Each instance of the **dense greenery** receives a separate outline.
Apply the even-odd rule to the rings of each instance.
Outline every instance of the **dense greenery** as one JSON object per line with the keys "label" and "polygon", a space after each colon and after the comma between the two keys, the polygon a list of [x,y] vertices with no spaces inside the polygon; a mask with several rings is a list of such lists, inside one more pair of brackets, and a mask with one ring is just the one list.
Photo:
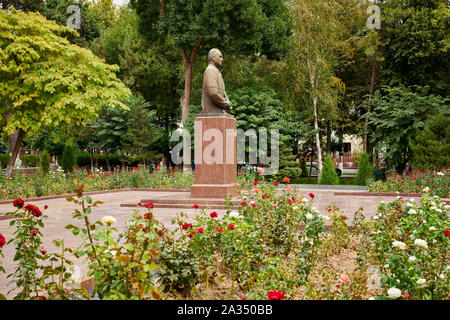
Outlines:
{"label": "dense greenery", "polygon": [[339,183],[339,178],[336,172],[331,156],[327,155],[324,162],[323,172],[320,178],[319,184],[330,185],[338,185]]}
{"label": "dense greenery", "polygon": [[[282,143],[292,150],[295,160],[310,156],[318,164],[320,180],[323,156],[335,151],[343,152],[343,134],[361,134],[364,139],[364,150],[381,165],[401,171],[406,167],[433,168],[448,167],[448,103],[448,23],[449,9],[444,0],[408,1],[393,0],[376,3],[382,11],[381,29],[369,30],[367,23],[367,3],[359,0],[330,1],[310,0],[223,0],[191,1],[131,0],[129,6],[116,7],[112,0],[53,0],[41,1],[3,0],[1,14],[3,26],[0,30],[1,58],[5,67],[1,70],[2,84],[0,88],[1,131],[0,144],[10,148],[9,176],[20,145],[61,157],[65,145],[72,144],[76,150],[89,152],[88,166],[99,165],[97,152],[105,155],[101,166],[106,168],[129,163],[156,162],[163,156],[170,160],[170,134],[180,125],[180,119],[192,121],[201,104],[203,72],[207,64],[207,52],[215,46],[224,52],[223,74],[238,126],[244,130],[264,128],[280,130]],[[76,31],[66,28],[69,4],[80,6],[81,26]],[[116,105],[124,108],[109,108]],[[34,54],[22,55],[26,51]]]}
{"label": "dense greenery", "polygon": [[355,180],[358,185],[367,185],[368,181],[372,178],[372,166],[370,163],[370,159],[368,154],[364,152],[359,155],[358,162],[358,171]]}

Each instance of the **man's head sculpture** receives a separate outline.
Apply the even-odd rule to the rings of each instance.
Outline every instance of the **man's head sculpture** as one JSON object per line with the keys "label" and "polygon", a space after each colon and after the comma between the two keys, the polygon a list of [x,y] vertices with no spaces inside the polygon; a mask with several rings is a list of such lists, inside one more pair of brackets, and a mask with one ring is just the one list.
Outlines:
{"label": "man's head sculpture", "polygon": [[210,50],[208,54],[208,60],[209,64],[213,64],[217,66],[221,66],[223,61],[223,56],[219,49],[215,48],[214,48]]}

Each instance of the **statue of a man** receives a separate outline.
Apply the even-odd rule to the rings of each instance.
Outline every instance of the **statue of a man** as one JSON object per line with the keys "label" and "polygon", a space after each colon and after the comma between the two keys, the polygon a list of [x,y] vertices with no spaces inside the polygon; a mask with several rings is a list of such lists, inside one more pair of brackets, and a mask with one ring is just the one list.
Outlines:
{"label": "statue of a man", "polygon": [[208,57],[209,64],[204,73],[202,101],[202,113],[218,115],[228,115],[226,111],[230,111],[232,107],[225,90],[225,86],[222,75],[219,69],[223,62],[223,54],[216,48],[210,50]]}

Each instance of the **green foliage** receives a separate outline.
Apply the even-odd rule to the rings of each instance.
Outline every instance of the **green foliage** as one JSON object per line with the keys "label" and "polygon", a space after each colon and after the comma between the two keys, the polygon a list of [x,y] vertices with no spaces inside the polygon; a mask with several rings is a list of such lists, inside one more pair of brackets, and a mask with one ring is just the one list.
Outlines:
{"label": "green foliage", "polygon": [[50,170],[50,157],[49,153],[45,150],[44,150],[41,155],[40,163],[41,165],[42,170],[44,173],[48,173]]}
{"label": "green foliage", "polygon": [[21,156],[22,165],[25,167],[36,167],[38,166],[40,162],[40,158],[38,155],[32,154],[25,154]]}
{"label": "green foliage", "polygon": [[287,146],[283,143],[281,143],[279,153],[279,168],[278,173],[275,175],[275,179],[281,181],[285,177],[292,179],[294,179],[301,176],[302,172],[302,169],[298,167],[298,163],[296,160],[296,155],[292,155],[292,149]]}
{"label": "green foliage", "polygon": [[358,165],[358,170],[357,175],[355,179],[356,184],[364,186],[367,185],[370,180],[373,179],[372,171],[373,169],[368,154],[364,152],[363,152],[359,154]]}
{"label": "green foliage", "polygon": [[424,129],[417,131],[417,135],[409,141],[412,154],[412,166],[423,170],[430,168],[437,170],[441,169],[441,167],[450,167],[450,117],[443,114],[439,114],[429,119]]}
{"label": "green foliage", "polygon": [[369,123],[371,135],[370,140],[376,149],[382,151],[390,166],[394,166],[398,171],[402,171],[411,157],[411,151],[409,147],[409,140],[416,135],[417,129],[423,129],[426,125],[426,121],[429,117],[439,113],[448,116],[449,110],[446,105],[447,99],[434,95],[429,95],[426,88],[415,87],[413,90],[400,86],[398,87],[383,87],[383,91],[376,91],[375,95],[363,103],[363,106],[371,107],[372,112],[368,113]]}
{"label": "green foliage", "polygon": [[75,151],[73,146],[66,146],[61,157],[61,162],[60,164],[63,169],[65,172],[69,172],[73,170],[73,169],[76,164]]}
{"label": "green foliage", "polygon": [[336,172],[332,159],[330,155],[327,155],[324,160],[324,165],[319,184],[330,185],[339,185],[339,178]]}
{"label": "green foliage", "polygon": [[6,168],[8,164],[10,159],[10,155],[8,154],[0,154],[0,168]]}
{"label": "green foliage", "polygon": [[[426,194],[418,203],[411,200],[406,201],[401,199],[388,203],[380,203],[378,207],[378,214],[370,219],[372,235],[367,239],[361,238],[365,260],[379,269],[381,276],[381,287],[385,296],[389,288],[398,288],[401,293],[409,293],[409,299],[445,299],[448,295],[448,286],[449,268],[446,259],[450,244],[448,233],[450,226],[447,212],[439,197],[433,198]],[[390,296],[391,299],[398,299],[400,296]]]}
{"label": "green foliage", "polygon": [[396,0],[384,2],[381,7],[383,13],[381,34],[383,45],[384,59],[382,84],[393,86],[401,84],[408,87],[413,85],[430,86],[431,93],[448,96],[449,92],[448,77],[449,64],[448,51],[450,44],[448,38],[450,7],[449,9],[447,1],[435,0],[418,1],[414,0]]}

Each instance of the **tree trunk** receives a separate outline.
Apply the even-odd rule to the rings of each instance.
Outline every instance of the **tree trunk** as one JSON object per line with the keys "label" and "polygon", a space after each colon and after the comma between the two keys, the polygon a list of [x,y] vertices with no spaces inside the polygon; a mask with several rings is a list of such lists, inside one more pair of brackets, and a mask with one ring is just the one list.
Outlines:
{"label": "tree trunk", "polygon": [[317,106],[317,97],[314,97],[313,100],[314,123],[314,128],[316,132],[315,135],[315,139],[317,152],[318,172],[318,181],[319,183],[322,171],[323,164],[322,166],[322,158],[320,142],[319,129],[318,125]]}
{"label": "tree trunk", "polygon": [[93,153],[92,149],[89,149],[90,163],[90,172],[92,172],[93,174],[94,170],[94,164]]}
{"label": "tree trunk", "polygon": [[105,159],[107,166],[107,170],[110,171],[111,169],[109,160],[108,155],[109,154],[105,153]]}
{"label": "tree trunk", "polygon": [[[375,89],[376,79],[376,70],[377,66],[376,59],[376,52],[375,55],[372,67],[371,83],[369,88],[369,92],[370,100],[373,95]],[[369,152],[368,134],[364,134],[364,145],[363,147],[365,152]],[[367,130],[368,126],[368,116],[366,116],[365,121],[365,130]],[[370,104],[367,111],[367,114],[371,112]]]}
{"label": "tree trunk", "polygon": [[17,133],[17,140],[16,138],[15,143],[11,148],[11,157],[8,165],[6,169],[6,173],[5,174],[7,178],[11,178],[13,173],[14,166],[21,146],[21,144],[25,136],[25,132],[21,129],[19,129]]}
{"label": "tree trunk", "polygon": [[[192,85],[192,70],[194,61],[200,47],[202,40],[203,39],[199,39],[192,50],[188,58],[186,52],[182,47],[180,50],[183,59],[185,70],[185,85],[184,94],[180,100],[182,111],[181,123],[188,119],[189,115],[190,100]],[[183,152],[190,152],[191,148],[190,144],[184,138]],[[192,167],[191,163],[183,163],[183,170],[188,172],[192,171]]]}
{"label": "tree trunk", "polygon": [[327,122],[327,154],[331,154],[331,124],[329,120]]}

